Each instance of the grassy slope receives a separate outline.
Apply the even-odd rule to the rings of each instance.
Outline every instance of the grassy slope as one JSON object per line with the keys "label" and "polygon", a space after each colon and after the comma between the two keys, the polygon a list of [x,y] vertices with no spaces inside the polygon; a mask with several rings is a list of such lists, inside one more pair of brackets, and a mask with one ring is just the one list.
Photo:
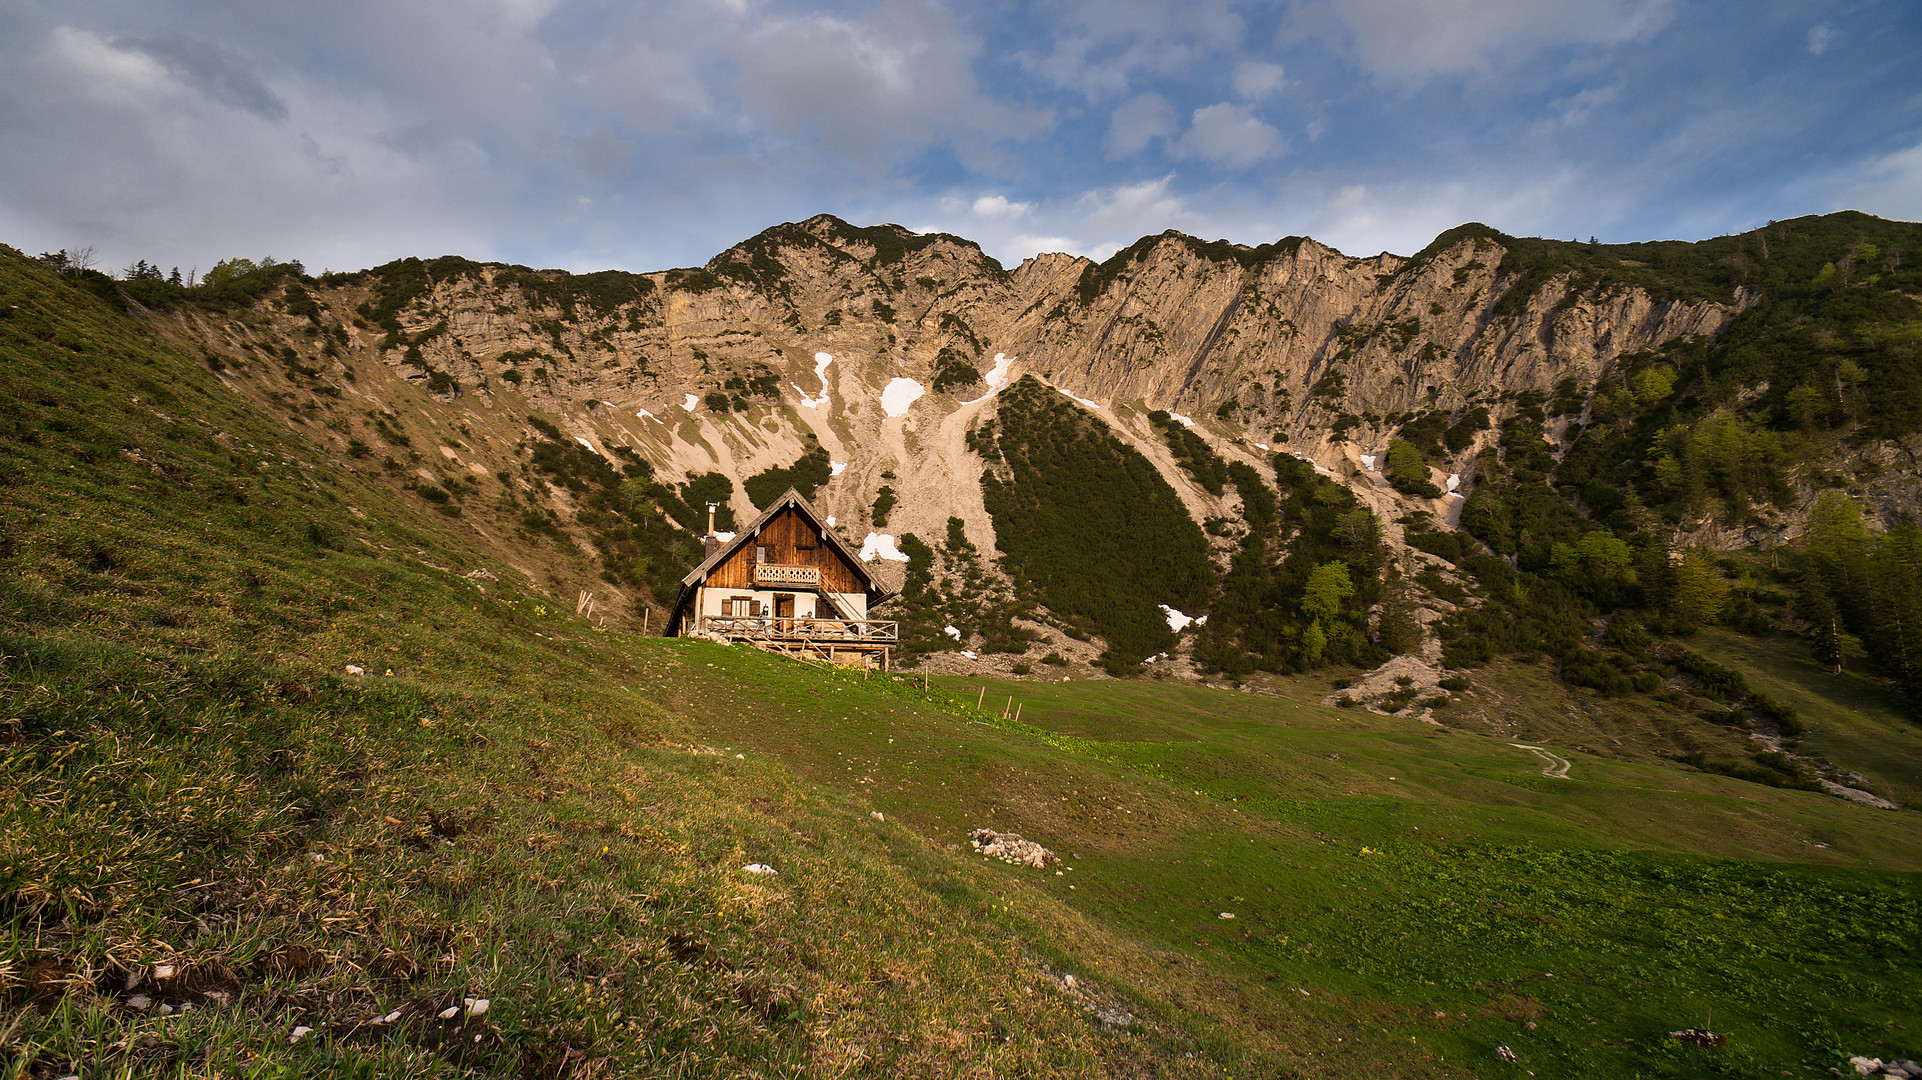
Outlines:
{"label": "grassy slope", "polygon": [[[380,487],[334,470],[199,368],[153,343],[130,321],[9,253],[0,253],[0,393],[10,404],[0,436],[0,787],[0,1059],[9,1077],[107,1069],[178,1074],[513,1075],[1116,1074],[1141,1061],[1176,1074],[1206,1074],[1243,1057],[1233,1046],[1200,1052],[1178,1022],[1103,1028],[1047,979],[1036,944],[970,902],[992,875],[768,761],[706,752],[663,701],[690,662],[686,646],[608,636],[476,571],[510,580]],[[492,1001],[484,1018],[438,1017],[466,996]],[[751,860],[780,868],[770,879],[741,872]]]}
{"label": "grassy slope", "polygon": [[[1848,1052],[1912,1055],[1922,843],[1908,816],[1570,748],[1574,779],[1556,782],[1506,740],[1320,707],[1321,686],[1279,681],[1268,696],[1153,684],[995,684],[986,703],[1020,697],[1021,725],[970,710],[974,684],[913,686],[822,672],[740,649],[594,634],[543,599],[467,573],[492,567],[380,488],[339,473],[119,317],[17,260],[0,255],[0,392],[15,404],[0,446],[0,717],[19,718],[1,737],[0,972],[11,1017],[0,1042],[10,1073],[62,1075],[85,1061],[171,1073],[602,1074],[1490,1075],[1505,1044],[1540,1076],[1822,1074]],[[976,825],[1024,831],[1069,857],[1061,876],[983,862],[963,850]],[[1144,1020],[1128,1029],[1096,1025],[1048,973],[1071,971]],[[1693,1023],[1730,1033],[1730,1049],[1714,1055],[1661,1038]],[[437,1019],[464,995],[495,1002],[484,1020]],[[1511,702],[1547,694],[1519,668],[1498,684]],[[165,1019],[125,1007],[136,992],[189,1010]],[[1915,728],[1889,725],[1877,736],[1913,755]],[[779,866],[773,879],[741,874],[748,860]]]}
{"label": "grassy slope", "polygon": [[[1490,1066],[1495,1045],[1510,1045],[1538,1075],[1745,1075],[1759,1069],[1822,1073],[1858,1043],[1910,1054],[1917,1046],[1905,985],[1919,965],[1912,936],[1922,912],[1922,841],[1908,815],[1865,810],[1825,796],[1771,789],[1663,765],[1560,750],[1575,763],[1569,780],[1543,779],[1540,760],[1500,739],[1320,707],[1301,682],[1281,699],[1168,684],[950,683],[965,714],[984,684],[990,714],[1018,699],[1022,725],[950,721],[885,692],[845,686],[814,695],[807,678],[738,654],[686,692],[708,704],[701,721],[713,737],[778,755],[820,781],[864,792],[875,807],[938,838],[986,825],[1045,839],[1074,867],[1040,887],[1107,931],[1075,959],[1098,976],[1160,990],[1234,1041],[1273,1040],[1307,1071],[1336,1074],[1391,1062],[1398,1075]],[[1712,1056],[1664,1039],[1665,1031],[1700,1024],[1730,1034],[1733,1048]]]}
{"label": "grassy slope", "polygon": [[1922,745],[1915,737],[1916,726],[1884,688],[1854,672],[1834,677],[1803,649],[1779,640],[1760,640],[1719,630],[1704,631],[1693,646],[1716,661],[1732,666],[1762,692],[1799,703],[1810,729],[1804,741],[1808,749],[1865,778],[1869,790],[1908,806],[1922,806]]}

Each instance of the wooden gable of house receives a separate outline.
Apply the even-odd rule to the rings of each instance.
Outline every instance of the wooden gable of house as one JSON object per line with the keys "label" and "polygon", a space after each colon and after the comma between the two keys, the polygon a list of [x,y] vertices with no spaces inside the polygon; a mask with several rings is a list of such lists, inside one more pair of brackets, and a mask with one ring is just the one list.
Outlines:
{"label": "wooden gable of house", "polygon": [[[709,569],[702,584],[712,588],[743,589],[794,586],[844,594],[868,592],[873,586],[871,577],[845,545],[830,537],[823,526],[797,504],[792,502],[778,507],[730,546],[719,563]],[[812,568],[819,575],[813,580],[769,580],[781,572],[771,568]]]}

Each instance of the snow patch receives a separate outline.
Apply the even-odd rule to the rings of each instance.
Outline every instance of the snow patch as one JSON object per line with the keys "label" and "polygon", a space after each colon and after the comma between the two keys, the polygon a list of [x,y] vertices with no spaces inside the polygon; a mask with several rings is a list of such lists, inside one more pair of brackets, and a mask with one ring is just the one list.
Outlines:
{"label": "snow patch", "polygon": [[958,628],[951,625],[944,627],[943,632],[957,641],[961,640],[962,635]]}
{"label": "snow patch", "polygon": [[886,415],[891,418],[904,415],[912,404],[924,395],[926,391],[921,384],[910,378],[898,377],[891,380],[884,389],[881,398],[882,406]]}
{"label": "snow patch", "polygon": [[796,384],[789,382],[800,397],[800,403],[803,407],[814,409],[828,402],[830,398],[826,373],[834,359],[831,354],[819,351],[815,355],[815,373],[821,384],[819,397],[811,397]]}
{"label": "snow patch", "polygon": [[1446,490],[1451,493],[1456,491],[1460,484],[1460,479],[1459,474],[1451,474],[1446,481]]}
{"label": "snow patch", "polygon": [[888,534],[869,532],[858,555],[865,562],[870,562],[879,557],[892,561],[905,562],[909,561],[908,556],[899,551],[895,536]]}
{"label": "snow patch", "polygon": [[1008,378],[1008,369],[1014,359],[998,352],[994,358],[994,366],[985,378],[989,391],[980,397],[961,403],[965,405],[971,405],[984,401],[993,396],[1006,385]]}
{"label": "snow patch", "polygon": [[1335,474],[1330,470],[1316,462],[1311,458],[1306,455],[1291,451],[1291,455],[1302,461],[1311,465],[1317,473],[1332,478]]}
{"label": "snow patch", "polygon": [[1376,471],[1376,455],[1360,455],[1360,461],[1364,468],[1370,471]]}
{"label": "snow patch", "polygon": [[1104,407],[1097,402],[1079,397],[1063,390],[1062,393],[1072,400],[1088,408],[1095,410],[1102,410]]}
{"label": "snow patch", "polygon": [[1182,424],[1184,427],[1191,428],[1195,426],[1195,422],[1190,417],[1176,412],[1170,411],[1169,415],[1171,419]]}
{"label": "snow patch", "polygon": [[826,519],[826,524],[830,527],[836,526],[836,520],[834,515],[829,515]]}
{"label": "snow patch", "polygon": [[589,450],[599,455],[600,453],[587,438],[576,436],[577,443],[578,442]]}
{"label": "snow patch", "polygon": [[1205,616],[1200,619],[1192,618],[1168,605],[1158,605],[1166,618],[1171,631],[1179,633],[1192,623],[1200,623],[1205,620]]}
{"label": "snow patch", "polygon": [[998,391],[1006,384],[1008,369],[1014,358],[998,352],[994,358],[994,366],[984,378],[991,391]]}
{"label": "snow patch", "polygon": [[644,409],[637,411],[635,414],[637,418],[642,418],[654,420],[658,423],[662,422],[652,413]]}
{"label": "snow patch", "polygon": [[968,650],[961,650],[960,655],[972,660],[978,659],[978,655],[976,652]]}
{"label": "snow patch", "polygon": [[686,393],[681,407],[686,411],[691,413],[696,407],[699,400],[696,394]]}
{"label": "snow patch", "polygon": [[831,477],[838,476],[842,474],[847,467],[848,463],[842,462],[830,461],[831,471]]}
{"label": "snow patch", "polygon": [[1265,452],[1270,450],[1270,447],[1266,444],[1258,442],[1252,444],[1257,448]]}

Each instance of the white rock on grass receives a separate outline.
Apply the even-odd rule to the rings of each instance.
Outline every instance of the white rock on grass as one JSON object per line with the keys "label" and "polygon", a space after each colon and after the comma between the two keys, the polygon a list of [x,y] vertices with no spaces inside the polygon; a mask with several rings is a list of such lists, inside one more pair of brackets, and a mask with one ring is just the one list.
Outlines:
{"label": "white rock on grass", "polygon": [[752,863],[744,866],[742,871],[759,876],[770,876],[775,875],[779,872],[773,867],[763,863]]}
{"label": "white rock on grass", "polygon": [[1052,851],[1017,834],[1006,834],[983,828],[977,828],[969,835],[972,848],[987,857],[997,858],[1009,863],[1025,865],[1038,869],[1044,869],[1060,861]]}

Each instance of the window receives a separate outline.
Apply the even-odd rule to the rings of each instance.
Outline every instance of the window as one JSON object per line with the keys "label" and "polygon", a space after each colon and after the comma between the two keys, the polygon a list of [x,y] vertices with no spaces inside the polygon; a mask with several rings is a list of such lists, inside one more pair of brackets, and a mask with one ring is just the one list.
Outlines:
{"label": "window", "polygon": [[756,554],[755,560],[757,564],[763,564],[767,562],[766,553],[767,549],[763,546],[757,546],[755,550]]}

